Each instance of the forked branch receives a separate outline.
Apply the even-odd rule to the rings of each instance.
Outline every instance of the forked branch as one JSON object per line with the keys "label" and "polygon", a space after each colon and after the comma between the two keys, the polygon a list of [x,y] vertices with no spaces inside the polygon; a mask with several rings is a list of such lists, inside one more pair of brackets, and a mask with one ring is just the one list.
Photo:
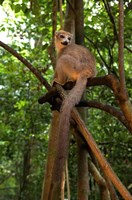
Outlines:
{"label": "forked branch", "polygon": [[[109,178],[117,189],[121,195],[125,200],[132,200],[132,197],[125,187],[121,182],[104,157],[98,147],[91,134],[87,129],[77,110],[74,108],[72,111],[71,115],[73,119],[74,119],[78,126],[82,135],[84,138],[86,142],[95,156],[99,164],[105,175],[109,177]],[[62,87],[60,85],[56,85],[57,89],[59,92],[62,98],[65,98],[66,96],[66,94]]]}

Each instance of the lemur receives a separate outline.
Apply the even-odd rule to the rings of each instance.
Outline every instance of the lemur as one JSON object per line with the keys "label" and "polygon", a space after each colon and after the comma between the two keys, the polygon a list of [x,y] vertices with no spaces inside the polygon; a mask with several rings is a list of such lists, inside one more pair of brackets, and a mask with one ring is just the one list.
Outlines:
{"label": "lemur", "polygon": [[72,109],[76,104],[78,104],[83,94],[86,87],[87,81],[87,79],[95,76],[96,75],[95,60],[94,56],[91,54],[89,50],[82,46],[75,44],[72,43],[72,39],[73,35],[70,33],[63,30],[61,30],[55,33],[55,45],[57,53],[57,58],[54,78],[54,82],[59,83],[57,84],[63,85],[67,82],[72,81],[76,81],[75,85],[70,91],[66,98],[63,102],[61,107],[60,116],[59,132],[60,138],[59,147],[58,160],[56,164],[57,173],[55,179],[58,180],[60,179],[59,175],[59,171],[63,169],[68,152],[67,153],[68,146],[67,148],[68,142],[68,134],[70,123],[70,117]]}
{"label": "lemur", "polygon": [[91,54],[89,50],[84,47],[80,45],[74,44],[72,43],[72,39],[73,35],[71,33],[61,30],[55,33],[55,45],[57,52],[57,61],[55,70],[54,81],[55,82],[60,83],[58,84],[63,85],[67,82],[72,81],[76,81],[76,86],[72,89],[67,98],[71,98],[69,97],[72,96],[72,102],[68,102],[72,107],[79,102],[84,91],[86,87],[87,79],[88,78],[94,77],[96,75],[95,60],[94,56]]}

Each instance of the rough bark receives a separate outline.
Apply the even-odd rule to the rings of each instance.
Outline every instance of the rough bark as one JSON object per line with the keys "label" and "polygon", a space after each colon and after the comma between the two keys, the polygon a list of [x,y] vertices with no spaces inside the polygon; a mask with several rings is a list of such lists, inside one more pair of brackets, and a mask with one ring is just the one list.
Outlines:
{"label": "rough bark", "polygon": [[[78,153],[77,151],[78,161],[78,189],[77,187],[78,193],[78,200],[88,200],[89,186],[88,169],[87,155],[88,153],[84,147],[84,143],[81,138],[82,137],[77,136],[77,145]],[[75,43],[81,45],[85,44],[84,43],[84,21],[83,4],[83,0],[75,0],[75,10],[77,11],[75,15]],[[79,110],[78,110],[84,121],[86,121],[86,115],[84,108],[79,108]],[[84,97],[83,95],[82,100]]]}
{"label": "rough bark", "polygon": [[47,162],[46,168],[44,181],[42,191],[41,200],[49,200],[50,193],[51,187],[52,174],[53,170],[54,162],[56,156],[58,140],[58,130],[59,126],[58,128],[59,122],[59,113],[56,111],[54,111],[52,117],[51,126],[49,136],[49,141]]}

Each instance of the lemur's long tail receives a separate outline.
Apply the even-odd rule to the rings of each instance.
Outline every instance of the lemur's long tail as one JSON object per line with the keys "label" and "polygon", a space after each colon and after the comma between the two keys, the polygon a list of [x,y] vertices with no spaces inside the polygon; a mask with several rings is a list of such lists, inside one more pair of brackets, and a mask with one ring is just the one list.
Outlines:
{"label": "lemur's long tail", "polygon": [[62,112],[63,114],[66,110],[67,111],[66,114],[69,110],[70,113],[68,114],[70,114],[73,107],[77,104],[78,104],[83,94],[86,87],[87,82],[87,78],[85,77],[79,77],[81,78],[77,79],[75,86],[73,88],[67,96],[65,100],[63,102],[62,108]]}
{"label": "lemur's long tail", "polygon": [[68,130],[69,132],[70,123],[70,119],[72,108],[77,104],[78,104],[83,94],[86,87],[87,82],[87,78],[85,77],[80,77],[77,81],[75,86],[74,87],[70,92],[66,98],[63,102],[63,103],[60,115],[59,133],[59,137],[58,150],[57,157],[55,163],[54,169],[55,174],[53,176],[54,181],[57,182],[61,182],[62,174],[64,168],[68,153],[69,137]]}

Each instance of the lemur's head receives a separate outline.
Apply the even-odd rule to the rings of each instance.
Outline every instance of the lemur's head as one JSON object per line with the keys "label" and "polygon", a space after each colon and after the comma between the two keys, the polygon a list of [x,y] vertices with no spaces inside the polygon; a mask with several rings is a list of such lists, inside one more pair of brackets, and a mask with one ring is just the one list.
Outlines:
{"label": "lemur's head", "polygon": [[63,30],[59,30],[61,31],[57,31],[55,34],[55,46],[57,50],[58,53],[61,49],[62,49],[71,44],[73,35],[70,33]]}

